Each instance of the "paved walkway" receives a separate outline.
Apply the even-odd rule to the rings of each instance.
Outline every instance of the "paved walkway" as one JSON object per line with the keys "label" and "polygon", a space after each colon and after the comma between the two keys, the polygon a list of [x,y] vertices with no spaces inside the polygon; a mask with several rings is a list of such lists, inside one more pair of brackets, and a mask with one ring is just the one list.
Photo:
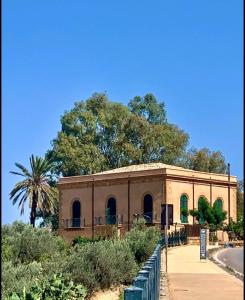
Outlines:
{"label": "paved walkway", "polygon": [[[199,256],[200,246],[190,245],[172,248],[168,248],[167,259],[168,257],[168,272],[167,276],[168,278],[169,294],[168,296],[169,300],[212,300],[243,300],[243,282],[235,277],[229,274],[207,259],[207,261],[200,262]],[[164,265],[161,266],[164,270]]]}

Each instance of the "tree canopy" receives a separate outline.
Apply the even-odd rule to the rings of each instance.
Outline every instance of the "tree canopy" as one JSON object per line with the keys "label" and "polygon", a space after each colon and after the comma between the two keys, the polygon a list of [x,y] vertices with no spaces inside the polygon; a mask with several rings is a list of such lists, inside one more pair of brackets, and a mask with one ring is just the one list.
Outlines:
{"label": "tree canopy", "polygon": [[199,150],[195,148],[191,148],[190,150],[186,152],[182,159],[182,166],[187,167],[185,168],[192,169],[198,171],[208,172],[213,173],[218,173],[225,174],[227,170],[227,166],[224,157],[220,151],[211,151],[210,149],[206,148],[199,149]]}
{"label": "tree canopy", "polygon": [[241,180],[238,182],[237,195],[237,212],[238,218],[243,217],[244,215],[244,182],[245,181]]}
{"label": "tree canopy", "polygon": [[193,210],[189,210],[190,215],[196,218],[197,221],[201,224],[208,224],[212,229],[217,230],[218,228],[223,226],[223,222],[226,218],[227,213],[226,211],[222,211],[222,209],[218,204],[217,206],[217,202],[214,202],[213,206],[204,198],[200,198],[198,204],[198,208]]}
{"label": "tree canopy", "polygon": [[169,164],[177,164],[179,159],[183,154],[188,143],[188,134],[174,125],[166,122],[166,114],[163,103],[158,104],[155,97],[151,94],[147,94],[144,98],[136,97],[130,102],[128,107],[122,104],[110,101],[105,94],[95,93],[89,99],[75,103],[75,105],[70,111],[66,111],[61,118],[61,129],[52,143],[52,149],[47,152],[47,157],[51,159],[54,163],[56,168],[56,173],[66,176],[85,174],[89,174],[106,170],[134,164],[157,162],[163,162]]}

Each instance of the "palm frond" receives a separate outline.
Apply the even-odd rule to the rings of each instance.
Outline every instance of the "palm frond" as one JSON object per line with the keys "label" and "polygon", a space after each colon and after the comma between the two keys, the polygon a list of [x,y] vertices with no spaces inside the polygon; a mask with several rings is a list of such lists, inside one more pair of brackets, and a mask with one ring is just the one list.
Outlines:
{"label": "palm frond", "polygon": [[22,165],[17,163],[15,164],[23,173],[12,171],[10,173],[21,176],[26,177],[26,179],[17,183],[16,184],[10,193],[10,198],[14,206],[18,201],[18,207],[21,208],[21,214],[25,213],[24,212],[24,206],[28,198],[29,200],[29,207],[31,208],[34,200],[36,201],[38,209],[44,212],[52,212],[57,205],[58,192],[56,188],[52,187],[49,183],[52,181],[53,177],[51,174],[52,165],[50,161],[37,156],[32,155],[29,159],[30,163],[30,172]]}
{"label": "palm frond", "polygon": [[15,163],[16,167],[18,167],[20,170],[21,168],[21,170],[24,174],[25,176],[30,177],[31,177],[31,175],[28,170],[27,168],[26,168],[22,165],[18,163]]}
{"label": "palm frond", "polygon": [[12,174],[21,176],[26,177],[26,175],[24,175],[24,174],[12,171],[9,172]]}

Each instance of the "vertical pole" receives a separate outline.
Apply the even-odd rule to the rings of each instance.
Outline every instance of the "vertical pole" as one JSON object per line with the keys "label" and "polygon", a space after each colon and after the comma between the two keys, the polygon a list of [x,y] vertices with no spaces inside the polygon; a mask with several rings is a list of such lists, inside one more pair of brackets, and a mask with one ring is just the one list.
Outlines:
{"label": "vertical pole", "polygon": [[139,275],[134,279],[133,286],[134,286],[142,289],[143,291],[143,296],[142,300],[149,300],[147,299],[148,295],[148,279],[145,277],[141,275]]}
{"label": "vertical pole", "polygon": [[[194,187],[194,175],[193,177],[193,182],[192,186],[193,192],[193,211],[194,209],[195,204],[194,206],[195,195],[194,192],[195,192]],[[193,219],[193,226],[194,224],[194,216],[192,217]]]}
{"label": "vertical pole", "polygon": [[210,203],[212,206],[212,187],[211,176],[210,179]]}
{"label": "vertical pole", "polygon": [[147,270],[145,270],[141,269],[138,273],[139,276],[142,276],[146,278],[147,280],[147,294],[146,292],[147,296],[147,300],[149,300],[150,288],[150,272]]}
{"label": "vertical pole", "polygon": [[165,239],[166,255],[166,274],[167,272],[167,255],[168,241],[168,237],[167,233],[168,227],[168,209],[167,198],[166,200],[166,220],[165,224],[166,222],[165,227]]}
{"label": "vertical pole", "polygon": [[128,175],[128,231],[130,231],[130,180]]}
{"label": "vertical pole", "polygon": [[93,177],[92,186],[92,240],[94,240],[94,179]]}
{"label": "vertical pole", "polygon": [[230,163],[228,163],[228,222],[230,225],[230,218],[231,220],[230,213]]}

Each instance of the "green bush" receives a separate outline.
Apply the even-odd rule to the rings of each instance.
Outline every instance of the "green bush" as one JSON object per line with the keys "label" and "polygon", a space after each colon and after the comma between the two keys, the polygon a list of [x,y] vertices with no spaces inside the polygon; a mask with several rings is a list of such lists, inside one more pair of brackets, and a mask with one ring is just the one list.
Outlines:
{"label": "green bush", "polygon": [[82,285],[74,285],[74,283],[63,278],[62,274],[55,274],[49,279],[45,280],[40,283],[37,283],[30,288],[30,291],[26,292],[25,287],[21,293],[13,293],[9,296],[4,299],[8,300],[37,300],[41,299],[46,300],[51,300],[55,299],[60,300],[83,300],[87,293],[86,288]]}
{"label": "green bush", "polygon": [[8,225],[3,226],[2,231],[2,237],[5,244],[5,259],[11,260],[14,264],[21,263],[29,263],[33,261],[42,261],[47,259],[51,259],[55,253],[65,253],[68,249],[66,244],[62,238],[50,232],[46,229],[42,228],[34,228],[29,225],[18,223],[16,222],[12,227]]}
{"label": "green bush", "polygon": [[78,245],[82,246],[88,243],[96,242],[107,239],[104,237],[99,236],[94,238],[92,241],[92,239],[87,237],[78,236],[74,238],[72,242],[72,246],[74,246],[78,244]]}
{"label": "green bush", "polygon": [[2,295],[9,295],[10,292],[16,292],[21,293],[24,287],[28,292],[37,279],[40,282],[55,272],[60,272],[66,261],[66,258],[69,253],[69,249],[68,246],[61,237],[54,234],[45,229],[35,228],[21,222],[15,222],[11,225],[3,225],[1,229],[2,233],[2,284]]}
{"label": "green bush", "polygon": [[[139,223],[135,225],[133,229],[126,234],[126,240],[134,256],[137,263],[140,264],[147,260],[153,252],[160,237],[160,232],[157,228],[153,227],[148,227],[144,226],[143,229],[141,226],[142,222],[140,221]],[[142,228],[141,230],[138,228]]]}
{"label": "green bush", "polygon": [[17,293],[21,293],[24,287],[25,287],[28,292],[33,284],[34,285],[37,280],[42,280],[43,278],[42,268],[41,264],[34,261],[29,264],[19,264],[15,266],[13,265],[11,261],[7,261],[6,263],[5,260],[2,264],[2,282],[1,280],[2,288],[2,299],[11,293],[15,292]]}
{"label": "green bush", "polygon": [[[12,225],[6,225],[2,226],[2,262],[2,294],[3,298],[12,300],[17,299],[25,300],[30,299],[73,299],[71,296],[76,294],[76,290],[71,281],[78,285],[83,284],[89,292],[100,289],[108,288],[114,285],[131,283],[142,263],[151,255],[155,248],[160,236],[159,230],[154,227],[147,227],[144,220],[138,220],[131,231],[126,234],[126,237],[119,239],[117,236],[113,239],[102,240],[102,238],[98,237],[92,241],[91,239],[80,237],[75,238],[73,242],[74,246],[72,247],[65,243],[62,238],[44,228],[34,228],[26,224],[20,222],[16,222]],[[56,281],[61,282],[58,288],[54,287]],[[84,297],[77,292],[77,298]],[[66,294],[67,298],[63,295],[69,291],[70,295]],[[54,279],[53,274],[63,274],[57,275]]]}
{"label": "green bush", "polygon": [[137,272],[137,266],[129,247],[125,240],[107,240],[105,241],[100,241],[96,243],[87,244],[82,247],[76,246],[70,256],[66,268],[75,282],[82,282],[90,290],[109,288],[112,284],[130,282]]}

